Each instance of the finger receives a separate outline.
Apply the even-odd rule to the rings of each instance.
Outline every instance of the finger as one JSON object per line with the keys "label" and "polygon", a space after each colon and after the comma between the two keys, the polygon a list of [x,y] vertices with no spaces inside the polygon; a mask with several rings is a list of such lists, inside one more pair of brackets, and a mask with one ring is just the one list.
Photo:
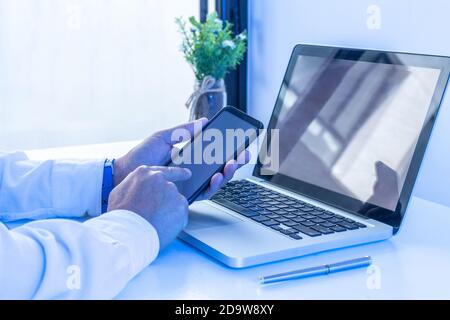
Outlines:
{"label": "finger", "polygon": [[227,181],[231,180],[234,174],[238,168],[238,162],[235,160],[231,160],[226,163],[226,164],[223,171],[224,179]]}
{"label": "finger", "polygon": [[[206,124],[209,120],[206,118],[200,118],[200,119],[187,123],[168,129],[158,132],[167,144],[173,145],[181,142],[186,141],[186,138],[191,138],[195,136],[200,133],[202,129]],[[173,134],[178,130],[180,130],[179,134]],[[187,132],[190,137],[185,137]],[[175,136],[178,140],[172,140]]]}
{"label": "finger", "polygon": [[163,175],[165,179],[171,182],[189,180],[187,179],[191,178],[192,174],[190,170],[186,168],[174,167],[154,166],[149,168],[151,169],[149,170],[162,172]]}
{"label": "finger", "polygon": [[208,187],[197,199],[198,200],[203,200],[211,198],[218,190],[222,187],[224,179],[222,174],[221,173],[218,173],[214,174],[210,181],[210,183]]}
{"label": "finger", "polygon": [[225,166],[223,171],[223,175],[222,173],[217,173],[211,178],[209,188],[201,195],[201,199],[208,199],[214,195],[217,191],[229,181],[231,180],[235,172],[239,167],[239,166],[235,160],[230,160]]}

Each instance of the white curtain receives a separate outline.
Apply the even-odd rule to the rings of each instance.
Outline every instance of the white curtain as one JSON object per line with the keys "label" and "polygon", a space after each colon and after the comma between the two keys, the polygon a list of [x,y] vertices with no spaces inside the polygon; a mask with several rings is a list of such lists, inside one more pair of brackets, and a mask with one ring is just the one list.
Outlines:
{"label": "white curtain", "polygon": [[0,149],[24,149],[136,139],[141,138],[155,130],[176,124],[187,119],[184,103],[193,87],[194,76],[179,51],[180,36],[174,21],[175,17],[197,15],[199,10],[199,0],[0,0]]}

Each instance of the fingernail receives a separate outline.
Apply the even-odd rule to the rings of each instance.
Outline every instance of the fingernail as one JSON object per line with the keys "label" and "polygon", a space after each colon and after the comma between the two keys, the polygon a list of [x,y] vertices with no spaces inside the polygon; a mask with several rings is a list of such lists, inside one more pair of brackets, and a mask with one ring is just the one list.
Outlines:
{"label": "fingernail", "polygon": [[193,176],[192,175],[192,173],[189,169],[185,168],[184,169],[184,170],[189,177]]}

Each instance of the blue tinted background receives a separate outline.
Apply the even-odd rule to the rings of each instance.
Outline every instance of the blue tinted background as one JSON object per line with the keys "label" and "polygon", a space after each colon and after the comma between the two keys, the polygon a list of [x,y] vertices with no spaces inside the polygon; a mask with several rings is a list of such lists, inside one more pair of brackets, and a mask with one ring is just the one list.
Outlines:
{"label": "blue tinted background", "polygon": [[[305,43],[379,49],[384,50],[413,52],[442,55],[450,55],[450,42],[448,34],[450,27],[450,0],[432,0],[428,1],[414,0],[378,1],[356,0],[295,0],[249,0],[249,88],[248,107],[250,114],[263,121],[267,124],[293,47],[298,43]],[[450,136],[449,132],[450,122],[450,101],[446,93],[415,187],[414,195],[439,203],[450,206]],[[368,13],[368,7],[375,4],[380,10],[380,29],[368,28],[368,19],[376,19],[372,11]]]}

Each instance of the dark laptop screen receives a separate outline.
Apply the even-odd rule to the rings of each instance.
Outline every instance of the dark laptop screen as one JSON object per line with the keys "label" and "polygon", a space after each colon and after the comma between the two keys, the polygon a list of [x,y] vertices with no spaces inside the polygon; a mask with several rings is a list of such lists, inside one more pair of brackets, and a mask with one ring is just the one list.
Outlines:
{"label": "dark laptop screen", "polygon": [[[316,186],[318,191],[325,190],[333,192],[334,197],[325,197],[326,202],[333,203],[339,194],[356,201],[342,202],[341,207],[362,213],[362,207],[382,208],[392,212],[396,210],[423,127],[435,113],[432,102],[443,70],[437,66],[412,65],[400,55],[360,51],[331,50],[329,55],[293,55],[287,75],[284,81],[269,129],[279,129],[279,170],[266,178],[276,183],[297,189],[294,181],[302,182],[302,186]],[[310,188],[299,188],[305,193],[321,200],[322,196]]]}

